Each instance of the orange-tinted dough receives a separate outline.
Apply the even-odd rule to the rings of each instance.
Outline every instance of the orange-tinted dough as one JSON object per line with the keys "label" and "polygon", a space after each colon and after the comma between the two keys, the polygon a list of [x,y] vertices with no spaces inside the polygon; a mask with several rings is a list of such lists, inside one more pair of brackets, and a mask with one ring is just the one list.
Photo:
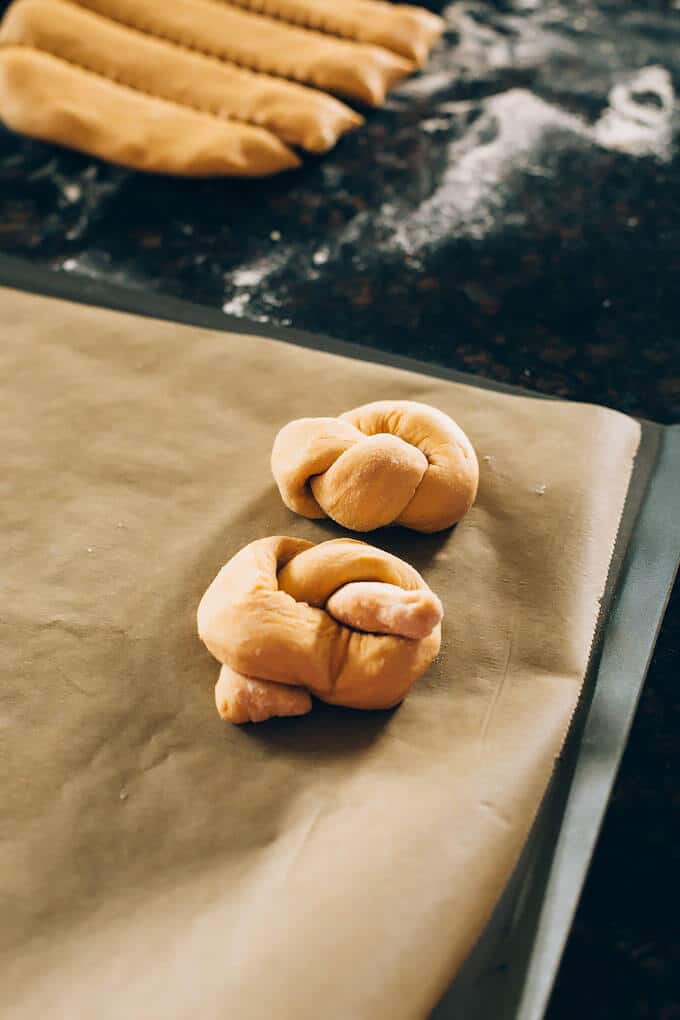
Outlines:
{"label": "orange-tinted dough", "polygon": [[445,26],[444,19],[419,6],[381,2],[376,0],[318,0],[230,0],[237,6],[278,18],[286,22],[351,39],[382,46],[420,64],[424,63],[432,46],[442,33]]}
{"label": "orange-tinted dough", "polygon": [[219,0],[140,0],[77,0],[81,5],[128,26],[197,51],[252,70],[310,84],[318,88],[352,97],[373,105],[381,104],[388,89],[414,69],[411,62],[381,47],[357,43],[285,24],[280,21],[234,7]]}
{"label": "orange-tinted dough", "polygon": [[296,154],[270,132],[254,126],[232,122],[160,99],[152,98],[74,66],[54,56],[25,47],[3,46],[0,50],[0,118],[11,128],[30,136],[68,146],[135,169],[193,176],[225,175],[242,176],[266,175],[299,166]]}
{"label": "orange-tinted dough", "polygon": [[288,423],[276,436],[271,457],[272,470],[284,503],[292,510],[311,519],[328,516],[350,530],[367,531],[393,523],[424,532],[440,531],[458,522],[475,502],[479,472],[477,457],[467,436],[455,422],[442,412],[427,405],[410,401],[380,401],[367,404],[334,418],[305,418]]}
{"label": "orange-tinted dough", "polygon": [[[350,539],[338,539],[315,546],[301,539],[274,537],[253,542],[240,551],[221,569],[201,600],[197,615],[199,635],[213,655],[240,676],[308,690],[325,702],[363,709],[388,708],[398,704],[439,651],[441,636],[441,606],[420,575],[406,563],[384,551]],[[226,672],[216,696],[225,717],[237,722],[245,715],[263,717],[262,688],[256,688],[252,712],[230,694],[248,688]],[[387,608],[391,585],[410,593],[421,593],[411,600],[397,595],[399,606],[391,616]],[[352,629],[333,617],[331,607],[335,598],[340,618],[355,620],[362,630]],[[290,714],[291,701],[280,699],[269,714]],[[358,582],[377,582],[380,588],[371,608],[371,591]],[[421,637],[402,636],[402,630],[420,631]],[[354,606],[351,592],[343,597],[345,586],[359,595]],[[374,623],[383,633],[365,632]]]}
{"label": "orange-tinted dough", "polygon": [[70,147],[131,168],[187,176],[265,176],[298,166],[301,161],[290,146],[316,153],[326,152],[347,132],[362,123],[362,117],[329,93],[347,96],[370,105],[381,105],[388,91],[421,63],[443,26],[441,19],[420,8],[368,0],[349,0],[338,8],[328,0],[76,0],[13,0],[0,23],[0,121],[19,133]]}
{"label": "orange-tinted dough", "polygon": [[[200,112],[265,128],[286,143],[321,153],[331,148],[342,134],[360,124],[363,119],[348,107],[330,95],[298,84],[249,71],[130,28],[63,0],[14,0],[0,26],[0,44],[25,46],[45,52],[149,96],[163,99]],[[123,133],[127,125],[120,123],[116,128]],[[82,102],[90,101],[85,90]]]}
{"label": "orange-tinted dough", "polygon": [[335,592],[326,602],[326,610],[334,619],[354,629],[370,633],[392,634],[415,639],[426,637],[441,621],[443,612],[440,600],[433,592],[423,589],[408,591],[397,586],[381,582],[359,581],[346,584]]}
{"label": "orange-tinted dough", "polygon": [[236,724],[264,721],[274,716],[293,716],[306,714],[312,707],[312,700],[308,691],[302,687],[296,687],[248,677],[234,671],[228,665],[223,665],[215,688],[215,702],[220,717]]}

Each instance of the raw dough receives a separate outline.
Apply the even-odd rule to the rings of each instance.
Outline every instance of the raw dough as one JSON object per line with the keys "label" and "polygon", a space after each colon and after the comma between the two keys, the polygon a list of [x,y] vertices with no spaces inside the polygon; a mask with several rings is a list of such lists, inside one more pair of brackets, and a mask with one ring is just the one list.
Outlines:
{"label": "raw dough", "polygon": [[341,37],[382,46],[421,65],[426,61],[430,48],[443,32],[446,24],[441,17],[421,7],[370,0],[316,0],[231,0],[235,5],[282,19],[289,23],[333,34]]}
{"label": "raw dough", "polygon": [[55,56],[23,46],[1,46],[0,51],[0,117],[9,128],[29,136],[61,144],[134,169],[191,176],[264,176],[300,166],[300,161],[294,152],[274,135],[264,129],[223,119],[141,93],[75,66]]}
{"label": "raw dough", "polygon": [[0,120],[15,131],[87,152],[112,162],[147,171],[187,175],[265,176],[301,165],[293,147],[317,153],[331,149],[343,134],[362,123],[362,117],[328,92],[349,97],[377,107],[391,88],[422,64],[445,23],[422,8],[364,0],[347,0],[340,6],[329,0],[118,0],[14,0],[0,22]]}
{"label": "raw dough", "polygon": [[441,642],[442,605],[415,569],[391,554],[349,538],[316,544],[288,537],[272,537],[253,542],[236,554],[220,571],[200,601],[197,616],[199,636],[223,666],[215,693],[219,713],[231,722],[260,721],[274,715],[303,714],[311,709],[310,692],[329,703],[364,709],[384,709],[398,704],[436,656]]}
{"label": "raw dough", "polygon": [[321,89],[350,96],[372,105],[380,105],[389,89],[415,69],[413,63],[384,48],[336,38],[332,35],[288,25],[284,21],[243,10],[220,0],[115,0],[78,0],[79,4],[132,28],[245,68],[279,77],[307,83]]}
{"label": "raw dough", "polygon": [[[14,0],[0,25],[0,45],[25,47],[28,60],[33,50],[49,54],[71,65],[73,75],[88,71],[116,84],[134,90],[140,102],[148,107],[157,98],[222,121],[230,121],[233,134],[243,133],[239,125],[251,125],[271,131],[282,142],[314,152],[324,152],[333,146],[341,135],[362,123],[362,118],[339,100],[316,89],[254,72],[130,28],[109,18],[62,0]],[[88,102],[88,78],[81,78],[84,102]],[[39,62],[34,61],[35,74],[41,73]]]}
{"label": "raw dough", "polygon": [[334,418],[303,418],[289,423],[276,436],[271,457],[272,470],[284,502],[294,512],[313,518],[328,516],[350,530],[367,531],[393,523],[424,532],[435,532],[449,527],[461,519],[476,499],[479,473],[477,457],[467,435],[451,418],[433,407],[413,401],[379,401],[364,405]]}

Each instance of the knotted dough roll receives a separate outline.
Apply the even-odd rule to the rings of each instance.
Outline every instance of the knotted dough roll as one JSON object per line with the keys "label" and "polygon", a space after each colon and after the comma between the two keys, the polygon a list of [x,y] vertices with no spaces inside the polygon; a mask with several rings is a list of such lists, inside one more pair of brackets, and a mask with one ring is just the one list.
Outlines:
{"label": "knotted dough roll", "polygon": [[308,518],[329,517],[350,530],[369,531],[392,523],[423,532],[435,532],[449,527],[459,521],[475,502],[479,472],[477,456],[465,432],[443,412],[422,403],[407,401],[378,401],[354,409],[334,418],[308,418],[291,421],[276,436],[271,457],[272,470],[284,503],[292,510]]}
{"label": "knotted dough roll", "polygon": [[220,571],[201,599],[197,615],[199,636],[222,666],[215,692],[217,708],[223,718],[236,723],[261,721],[275,715],[300,715],[311,710],[311,693],[328,703],[363,709],[385,709],[398,704],[436,656],[440,647],[442,608],[439,600],[416,570],[395,556],[356,540],[343,538],[315,545],[305,540],[279,536],[257,540],[241,550]]}

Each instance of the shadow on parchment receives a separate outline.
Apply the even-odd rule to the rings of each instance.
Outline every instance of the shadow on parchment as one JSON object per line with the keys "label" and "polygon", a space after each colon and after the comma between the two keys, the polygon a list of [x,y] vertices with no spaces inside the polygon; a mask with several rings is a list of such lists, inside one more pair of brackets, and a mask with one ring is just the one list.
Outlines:
{"label": "shadow on parchment", "polygon": [[316,541],[326,541],[339,538],[350,538],[365,542],[401,558],[416,569],[419,573],[424,574],[440,550],[450,539],[455,532],[455,528],[431,534],[421,533],[397,526],[381,528],[371,532],[355,532],[342,528],[330,519],[311,521],[317,534]]}
{"label": "shadow on parchment", "polygon": [[365,542],[384,550],[406,561],[420,573],[425,573],[439,551],[455,535],[455,527],[431,534],[421,533],[397,526],[381,528],[371,532],[354,532],[340,526],[329,518],[317,519],[304,518],[291,511],[283,504],[276,485],[272,482],[233,519],[221,548],[231,550],[229,557],[244,545],[259,538],[275,535],[288,535],[305,538],[316,543],[342,538],[349,538]]}
{"label": "shadow on parchment", "polygon": [[252,739],[265,745],[272,751],[284,752],[289,756],[327,763],[367,750],[382,734],[399,707],[382,711],[364,711],[328,705],[313,698],[313,707],[310,713],[301,717],[272,719],[264,723],[247,725],[244,729]]}
{"label": "shadow on parchment", "polygon": [[425,575],[430,565],[440,550],[451,538],[456,530],[450,528],[443,531],[430,534],[421,533],[400,527],[388,527],[372,532],[367,539],[372,544],[404,560],[412,566],[420,573]]}

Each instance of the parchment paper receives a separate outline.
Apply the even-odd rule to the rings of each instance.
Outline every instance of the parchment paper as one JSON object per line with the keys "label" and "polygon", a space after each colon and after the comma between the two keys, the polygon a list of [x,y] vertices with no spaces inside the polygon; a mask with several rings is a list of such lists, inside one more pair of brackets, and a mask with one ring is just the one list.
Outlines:
{"label": "parchment paper", "polygon": [[[9,1018],[183,1018],[382,1020],[426,1017],[482,929],[522,848],[576,706],[639,435],[636,422],[601,408],[503,395],[257,338],[216,333],[0,290],[0,405],[3,409],[2,704],[0,751],[0,1014]],[[310,716],[240,729],[220,722],[212,702],[217,666],[195,636],[195,605],[220,565],[248,540],[281,532],[321,540],[344,533],[333,524],[298,519],[282,506],[268,468],[275,431],[293,416],[335,414],[372,398],[422,399],[450,413],[469,433],[481,462],[479,502],[454,531],[433,537],[386,529],[369,539],[413,562],[442,599],[446,612],[441,656],[398,710],[371,715],[316,705]]]}

